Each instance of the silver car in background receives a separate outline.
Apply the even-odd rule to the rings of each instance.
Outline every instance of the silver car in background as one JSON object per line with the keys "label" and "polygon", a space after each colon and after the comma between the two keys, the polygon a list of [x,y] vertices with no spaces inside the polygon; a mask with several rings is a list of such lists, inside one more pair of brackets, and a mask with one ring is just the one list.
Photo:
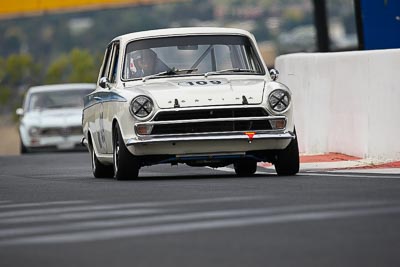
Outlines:
{"label": "silver car in background", "polygon": [[16,113],[20,116],[19,135],[20,133],[20,152],[24,153],[36,151],[51,150],[66,150],[81,149],[82,129],[81,125],[82,121],[83,97],[91,92],[96,88],[96,84],[84,83],[78,83],[74,84],[69,84],[47,85],[31,87],[27,92],[24,100],[22,108],[17,109]]}

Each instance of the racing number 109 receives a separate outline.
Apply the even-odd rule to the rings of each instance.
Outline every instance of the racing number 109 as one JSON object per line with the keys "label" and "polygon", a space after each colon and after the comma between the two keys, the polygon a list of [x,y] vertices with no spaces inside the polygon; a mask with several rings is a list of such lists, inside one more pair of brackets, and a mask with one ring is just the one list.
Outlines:
{"label": "racing number 109", "polygon": [[182,83],[185,85],[195,86],[200,85],[200,86],[209,85],[218,85],[222,84],[222,82],[218,80],[212,80],[210,81],[190,81]]}

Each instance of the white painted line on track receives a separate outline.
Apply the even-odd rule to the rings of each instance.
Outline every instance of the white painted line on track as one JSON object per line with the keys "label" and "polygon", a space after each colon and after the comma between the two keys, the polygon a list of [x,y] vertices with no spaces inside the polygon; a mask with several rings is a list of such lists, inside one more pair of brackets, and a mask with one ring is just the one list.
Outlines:
{"label": "white painted line on track", "polygon": [[0,212],[0,218],[13,217],[32,215],[41,215],[56,214],[66,212],[92,211],[97,210],[103,210],[112,209],[110,210],[125,208],[136,208],[153,207],[173,205],[203,204],[210,203],[217,203],[253,200],[267,199],[269,197],[263,196],[239,196],[237,197],[224,197],[218,198],[179,200],[156,202],[129,203],[115,204],[97,205],[85,206],[71,207],[47,208],[43,209],[21,210],[4,212]]}
{"label": "white painted line on track", "polygon": [[366,216],[383,215],[396,214],[400,213],[400,206],[395,207],[374,208],[364,209],[355,209],[340,211],[327,211],[309,212],[250,217],[194,222],[147,226],[131,228],[124,228],[86,232],[46,235],[5,240],[0,241],[0,246],[9,245],[43,244],[50,243],[60,243],[83,242],[132,237],[169,234],[183,233],[202,230],[206,230],[237,227],[245,227],[259,225],[300,222],[347,218]]}
{"label": "white painted line on track", "polygon": [[378,168],[374,169],[356,169],[338,170],[332,170],[328,172],[337,173],[344,173],[342,172],[349,173],[370,174],[396,174],[400,175],[400,168]]}
{"label": "white painted line on track", "polygon": [[[344,161],[322,162],[318,162],[300,163],[300,172],[313,172],[311,171],[318,172],[334,172],[363,173],[388,174],[400,174],[400,168],[359,168],[362,167],[366,167],[374,165],[371,160],[365,159],[367,160],[351,161]],[[271,170],[275,170],[275,166],[270,166],[264,167],[261,165],[257,165],[262,168]],[[386,162],[382,162],[383,165]],[[378,164],[380,163],[375,163],[375,165]]]}
{"label": "white painted line on track", "polygon": [[345,168],[351,168],[369,165],[369,161],[366,161],[360,160],[358,161],[342,161],[322,162],[316,162],[300,163],[300,169],[303,170],[324,169]]}
{"label": "white painted line on track", "polygon": [[181,205],[200,204],[215,203],[236,202],[248,201],[257,200],[268,199],[271,197],[265,196],[236,196],[232,197],[223,197],[215,198],[195,199],[173,200],[167,201],[151,202],[137,203],[138,207],[155,207],[160,206]]}
{"label": "white painted line on track", "polygon": [[[251,209],[204,211],[188,213],[166,214],[158,214],[154,216],[139,217],[133,218],[118,218],[106,220],[104,221],[98,220],[82,222],[71,222],[66,224],[62,224],[41,226],[17,227],[5,229],[0,229],[0,238],[32,234],[40,234],[61,231],[82,231],[86,229],[91,230],[102,228],[129,226],[156,223],[162,223],[189,220],[198,220],[222,218],[238,216],[261,215],[292,212],[298,212],[302,211],[334,209],[343,208],[356,208],[369,207],[393,204],[400,204],[380,201],[370,201],[368,202],[344,202],[321,204],[316,204],[292,206]],[[86,219],[77,216],[77,219]]]}
{"label": "white painted line on track", "polygon": [[64,221],[80,219],[81,220],[85,219],[106,218],[118,216],[124,217],[130,216],[143,215],[166,212],[164,210],[156,209],[137,209],[135,210],[123,210],[103,211],[99,211],[89,212],[85,211],[77,213],[71,213],[48,215],[30,216],[24,217],[20,217],[8,218],[0,219],[0,224],[5,224],[28,223],[41,222],[60,221]]}
{"label": "white painted line on track", "polygon": [[121,208],[126,208],[137,207],[129,203],[128,204],[112,205],[97,205],[87,206],[67,207],[51,208],[43,209],[21,210],[2,212],[0,212],[0,221],[4,218],[16,217],[29,216],[42,215],[57,214],[73,212],[81,212],[100,211],[104,211],[116,209]]}
{"label": "white painted line on track", "polygon": [[364,174],[366,173],[362,173],[356,174],[357,173],[351,174],[343,174],[326,172],[320,173],[309,172],[305,173],[300,173],[296,175],[301,176],[310,176],[329,177],[348,178],[352,178],[378,179],[400,179],[400,176],[389,176],[381,175],[383,176],[369,175]]}
{"label": "white painted line on track", "polygon": [[46,202],[26,203],[17,203],[7,204],[9,203],[3,204],[0,201],[0,209],[4,208],[18,208],[37,207],[63,205],[82,204],[86,204],[90,202],[90,201],[77,200],[74,200],[70,201],[60,201]]}
{"label": "white painted line on track", "polygon": [[[400,179],[400,176],[376,176],[377,172],[371,172],[372,175],[366,175],[369,173],[363,172],[356,172],[356,170],[352,171],[347,170],[343,170],[341,175],[340,171],[339,171],[319,170],[321,171],[317,173],[313,171],[307,172],[302,171],[296,175],[299,176],[324,176],[341,177],[362,178],[371,178],[375,179],[379,178],[386,179]],[[216,170],[233,173],[235,172],[234,169],[226,167],[216,168]],[[257,171],[256,174],[266,174],[273,175],[276,173],[271,172],[267,172]],[[399,174],[399,172],[396,168],[397,172],[393,171],[394,174]],[[384,173],[380,173],[383,174],[391,174],[390,172],[386,172]],[[355,175],[347,173],[355,173],[353,174]],[[211,167],[206,167],[209,168]]]}

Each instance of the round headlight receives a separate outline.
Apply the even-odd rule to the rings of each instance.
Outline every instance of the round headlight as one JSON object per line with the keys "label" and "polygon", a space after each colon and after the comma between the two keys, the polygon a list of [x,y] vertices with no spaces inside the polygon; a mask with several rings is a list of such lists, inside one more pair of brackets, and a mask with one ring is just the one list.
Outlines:
{"label": "round headlight", "polygon": [[133,116],[140,118],[144,118],[148,116],[152,113],[154,106],[152,101],[149,97],[145,96],[138,96],[132,100],[130,107],[130,111]]}
{"label": "round headlight", "polygon": [[29,130],[29,135],[32,136],[38,136],[40,132],[40,129],[36,127],[31,127]]}
{"label": "round headlight", "polygon": [[281,112],[285,111],[289,107],[290,101],[290,97],[289,92],[285,91],[286,90],[277,89],[270,93],[268,100],[270,106],[273,111],[277,112]]}

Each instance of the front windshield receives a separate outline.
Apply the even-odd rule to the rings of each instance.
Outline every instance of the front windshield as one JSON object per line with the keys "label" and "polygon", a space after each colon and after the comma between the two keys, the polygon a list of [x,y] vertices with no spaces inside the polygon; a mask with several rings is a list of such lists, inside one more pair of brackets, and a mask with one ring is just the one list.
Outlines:
{"label": "front windshield", "polygon": [[205,35],[203,36],[187,36],[158,38],[134,41],[127,45],[124,64],[123,79],[128,80],[144,77],[164,72],[163,74],[170,75],[178,74],[183,75],[202,75],[208,73],[221,71],[225,74],[234,74],[225,70],[243,70],[243,73],[254,74],[264,74],[264,71],[251,43],[249,39],[245,36],[225,35]]}
{"label": "front windshield", "polygon": [[68,108],[83,108],[83,97],[93,91],[93,89],[87,89],[75,90],[71,90],[53,91],[42,92],[32,93],[30,96],[28,106],[28,111],[37,110],[51,109]]}

